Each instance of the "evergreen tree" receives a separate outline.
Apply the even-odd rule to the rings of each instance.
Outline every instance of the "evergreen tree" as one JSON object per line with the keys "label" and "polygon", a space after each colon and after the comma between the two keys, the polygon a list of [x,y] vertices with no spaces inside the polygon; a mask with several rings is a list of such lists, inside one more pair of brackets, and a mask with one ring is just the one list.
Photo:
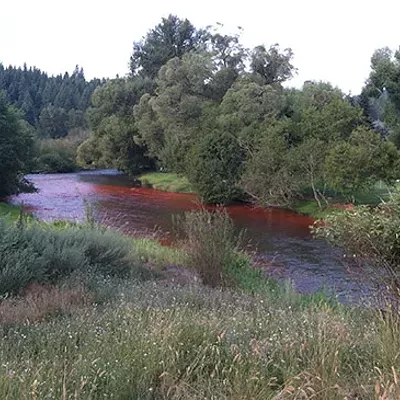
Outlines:
{"label": "evergreen tree", "polygon": [[0,198],[19,191],[22,185],[22,178],[24,173],[27,172],[32,156],[33,139],[24,123],[21,119],[19,113],[12,107],[8,103],[5,93],[0,91]]}
{"label": "evergreen tree", "polygon": [[104,83],[98,79],[90,81],[85,80],[83,69],[77,66],[71,75],[67,73],[54,77],[50,77],[45,73],[36,68],[28,68],[25,64],[22,68],[18,68],[10,66],[6,68],[0,63],[0,89],[5,91],[11,104],[22,110],[26,121],[33,126],[38,126],[41,113],[46,107],[53,106],[64,109],[67,114],[72,110],[79,110],[84,112],[91,106],[91,97],[96,88]]}

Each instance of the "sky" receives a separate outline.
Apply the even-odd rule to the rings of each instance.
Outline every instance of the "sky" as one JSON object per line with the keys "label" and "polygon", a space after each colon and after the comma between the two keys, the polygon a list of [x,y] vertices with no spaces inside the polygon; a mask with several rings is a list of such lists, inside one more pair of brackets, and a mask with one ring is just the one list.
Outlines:
{"label": "sky", "polygon": [[35,66],[53,75],[73,70],[76,64],[84,68],[86,78],[125,76],[128,72],[128,65],[133,41],[137,41],[169,14],[174,14],[182,18],[188,18],[197,28],[223,23],[225,33],[234,33],[238,25],[243,28],[242,42],[249,48],[263,43],[268,46],[278,43],[283,48],[290,47],[294,52],[293,64],[299,71],[290,82],[290,86],[300,87],[305,80],[329,81],[347,93],[358,94],[368,76],[370,68],[370,58],[375,49],[386,46],[396,50],[400,44],[398,30],[399,0],[241,0],[200,0],[196,1],[168,0],[1,0],[0,49],[0,61],[5,65],[21,66],[26,62],[28,66]]}

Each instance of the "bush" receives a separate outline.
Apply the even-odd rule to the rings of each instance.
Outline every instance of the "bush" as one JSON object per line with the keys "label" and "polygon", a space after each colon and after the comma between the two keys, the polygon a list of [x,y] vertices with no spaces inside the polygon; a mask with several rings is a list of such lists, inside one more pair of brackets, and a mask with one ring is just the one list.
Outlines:
{"label": "bush", "polygon": [[203,208],[199,211],[194,211],[185,213],[184,217],[178,220],[178,227],[182,230],[185,235],[185,245],[187,252],[188,264],[197,271],[202,279],[204,284],[212,286],[216,286],[227,283],[227,277],[226,270],[229,265],[236,258],[241,242],[242,234],[237,235],[232,221],[224,208],[218,208],[212,213]]}
{"label": "bush", "polygon": [[345,251],[344,258],[349,267],[356,267],[363,272],[363,277],[370,280],[376,287],[374,292],[385,305],[389,305],[400,313],[400,194],[395,194],[389,202],[383,203],[376,207],[360,206],[352,210],[330,215],[326,217],[323,224],[317,222],[314,228],[314,234],[318,237],[322,237],[326,239],[332,244],[342,247]]}
{"label": "bush", "polygon": [[55,226],[34,223],[27,226],[22,222],[11,225],[0,219],[0,235],[2,239],[0,246],[0,295],[18,292],[33,281],[41,283],[56,282],[76,272],[91,273],[114,276],[124,276],[134,273],[140,278],[144,277],[141,265],[134,253],[133,245],[131,240],[115,232],[94,227],[66,224],[60,230]]}

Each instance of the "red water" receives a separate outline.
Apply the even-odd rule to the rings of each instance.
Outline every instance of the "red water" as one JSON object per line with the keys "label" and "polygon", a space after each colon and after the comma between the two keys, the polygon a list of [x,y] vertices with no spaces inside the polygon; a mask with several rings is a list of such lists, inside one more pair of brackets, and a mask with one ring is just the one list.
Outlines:
{"label": "red water", "polygon": [[[166,238],[171,237],[173,229],[172,216],[200,207],[197,196],[188,194],[169,193],[147,188],[133,187],[127,178],[114,171],[99,171],[68,174],[28,175],[28,179],[38,188],[38,193],[24,194],[9,199],[12,203],[21,204],[39,218],[44,220],[65,219],[82,220],[85,214],[85,202],[91,206],[98,221],[119,229],[128,234],[145,235],[156,235]],[[308,292],[315,291],[324,286],[338,290],[339,294],[354,291],[354,287],[345,269],[338,260],[338,255],[323,242],[312,239],[308,227],[313,223],[312,219],[284,209],[264,209],[241,205],[227,206],[228,211],[237,227],[246,229],[246,235],[252,247],[259,256],[268,260],[274,259],[274,267],[270,272],[278,278],[290,278],[301,291]]]}

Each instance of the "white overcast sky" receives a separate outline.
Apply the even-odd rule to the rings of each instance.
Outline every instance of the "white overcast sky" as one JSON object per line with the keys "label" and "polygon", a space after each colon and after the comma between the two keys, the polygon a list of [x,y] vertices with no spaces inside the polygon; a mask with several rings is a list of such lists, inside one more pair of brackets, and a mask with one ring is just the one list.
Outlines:
{"label": "white overcast sky", "polygon": [[1,0],[0,44],[0,63],[21,66],[25,62],[30,66],[35,66],[53,75],[67,71],[71,72],[77,63],[83,67],[87,78],[124,76],[128,71],[128,62],[134,40],[138,40],[163,17],[171,13],[190,20],[197,28],[223,22],[226,31],[233,32],[238,25],[244,28],[243,43],[250,47],[260,44],[269,45],[279,43],[282,48],[291,47],[295,53],[294,64],[298,69],[298,75],[290,82],[294,86],[299,86],[306,80],[319,80],[330,81],[346,92],[358,93],[369,73],[370,57],[376,48],[387,46],[397,49],[400,44],[399,26],[400,0],[236,0],[199,0],[195,1],[173,0]]}

